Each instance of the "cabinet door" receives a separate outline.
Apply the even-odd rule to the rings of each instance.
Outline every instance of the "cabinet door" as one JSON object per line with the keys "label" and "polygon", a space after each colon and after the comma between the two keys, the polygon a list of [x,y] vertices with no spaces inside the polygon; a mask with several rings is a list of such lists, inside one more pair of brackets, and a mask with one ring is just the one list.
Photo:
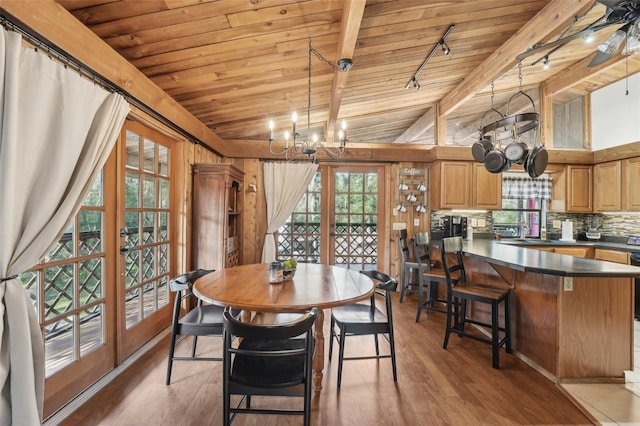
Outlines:
{"label": "cabinet door", "polygon": [[593,166],[594,182],[594,211],[621,211],[621,161],[614,161],[612,162],[601,163]]}
{"label": "cabinet door", "polygon": [[619,263],[625,264],[629,264],[629,258],[630,256],[628,252],[625,252],[616,250],[597,248],[595,248],[594,259],[609,261]]}
{"label": "cabinet door", "polygon": [[556,247],[553,249],[553,253],[570,255],[572,256],[586,258],[590,258],[590,252],[591,248],[587,247]]}
{"label": "cabinet door", "polygon": [[472,163],[472,186],[471,190],[472,194],[472,208],[487,209],[501,209],[502,205],[502,174],[488,172],[485,168],[483,164],[477,163]]}
{"label": "cabinet door", "polygon": [[591,166],[585,165],[567,165],[566,173],[567,175],[567,203],[566,208],[567,212],[591,212],[593,209],[592,184],[592,170]]}
{"label": "cabinet door", "polygon": [[628,211],[640,211],[640,185],[638,185],[638,176],[640,176],[640,157],[636,158],[625,159],[622,163],[622,209]]}
{"label": "cabinet door", "polygon": [[441,164],[440,208],[445,209],[454,209],[469,208],[471,204],[470,195],[470,167],[471,163],[452,161],[454,162],[443,161]]}

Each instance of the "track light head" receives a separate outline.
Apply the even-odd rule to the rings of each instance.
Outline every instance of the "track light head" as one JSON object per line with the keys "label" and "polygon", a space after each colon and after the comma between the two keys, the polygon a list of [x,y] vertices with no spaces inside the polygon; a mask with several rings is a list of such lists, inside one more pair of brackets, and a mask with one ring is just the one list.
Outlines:
{"label": "track light head", "polygon": [[450,51],[451,51],[449,47],[443,39],[440,43],[441,45],[442,51],[445,56],[448,55],[449,55]]}

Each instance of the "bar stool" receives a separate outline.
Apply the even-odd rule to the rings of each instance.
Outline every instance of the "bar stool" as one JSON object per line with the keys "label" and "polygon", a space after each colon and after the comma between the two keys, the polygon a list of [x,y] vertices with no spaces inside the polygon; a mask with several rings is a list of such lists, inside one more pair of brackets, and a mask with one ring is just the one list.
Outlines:
{"label": "bar stool", "polygon": [[415,282],[412,282],[413,271],[418,269],[418,263],[412,260],[408,242],[407,230],[403,229],[398,232],[397,241],[401,263],[401,274],[400,285],[401,289],[400,293],[399,302],[402,303],[405,295],[412,293],[417,292],[419,284]]}
{"label": "bar stool", "polygon": [[429,236],[427,232],[419,232],[415,234],[413,241],[413,249],[418,268],[418,303],[416,317],[418,323],[423,310],[427,313],[431,311],[446,313],[446,309],[437,305],[446,306],[447,300],[438,298],[438,283],[447,283],[445,272],[439,262],[432,261],[429,250]]}
{"label": "bar stool", "polygon": [[[450,333],[456,333],[461,337],[465,336],[492,345],[492,362],[493,368],[499,369],[499,348],[505,346],[506,353],[511,353],[510,306],[510,289],[482,283],[466,283],[466,275],[463,262],[462,243],[462,237],[453,237],[443,238],[441,245],[441,258],[446,277],[447,287],[447,312],[446,329],[443,348],[447,348]],[[467,301],[485,303],[491,306],[491,324],[467,318]],[[491,339],[464,331],[466,322],[487,328],[491,331]],[[498,310],[501,303],[504,307],[504,327],[499,327],[499,319]],[[453,276],[454,272],[458,274],[456,280]],[[500,340],[500,332],[505,334]]]}

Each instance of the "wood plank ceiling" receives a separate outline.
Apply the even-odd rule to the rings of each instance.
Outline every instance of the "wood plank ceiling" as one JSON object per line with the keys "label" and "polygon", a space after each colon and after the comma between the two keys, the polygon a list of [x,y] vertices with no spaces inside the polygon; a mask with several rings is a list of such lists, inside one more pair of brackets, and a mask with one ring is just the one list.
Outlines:
{"label": "wood plank ceiling", "polygon": [[[504,112],[507,101],[520,87],[537,100],[536,87],[545,82],[565,99],[568,93],[588,93],[640,69],[638,58],[630,57],[626,66],[621,55],[596,68],[588,69],[585,64],[594,53],[598,42],[605,39],[616,27],[597,32],[597,41],[587,47],[580,38],[557,50],[528,57],[519,69],[515,56],[535,44],[576,32],[606,13],[602,3],[580,0],[471,0],[441,1],[411,0],[305,0],[163,0],[126,1],[108,0],[56,0],[61,5],[225,141],[237,143],[267,140],[269,119],[276,121],[276,138],[290,127],[290,115],[294,110],[301,116],[299,127],[306,129],[308,90],[308,42],[333,64],[341,57],[353,58],[353,69],[340,73],[313,55],[310,122],[312,131],[330,139],[341,119],[348,121],[349,144],[396,143],[434,144],[435,104],[446,117],[447,144],[470,145],[476,137],[481,115],[491,107],[491,86],[493,81],[495,107]],[[421,88],[406,88],[407,84],[451,24],[456,25],[445,41],[452,51],[448,56],[438,49],[417,78]],[[550,52],[551,68],[543,71],[540,59]],[[519,110],[533,107],[520,103]]]}

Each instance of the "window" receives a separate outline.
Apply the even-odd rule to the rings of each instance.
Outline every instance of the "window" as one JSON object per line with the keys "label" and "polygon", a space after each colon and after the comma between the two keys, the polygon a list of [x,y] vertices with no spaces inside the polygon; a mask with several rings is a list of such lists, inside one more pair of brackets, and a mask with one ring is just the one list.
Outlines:
{"label": "window", "polygon": [[[520,200],[510,199],[502,199],[502,210],[492,212],[492,231],[501,233],[503,237],[513,237],[538,238],[540,235],[540,225],[542,222],[542,216],[543,210],[541,205],[547,204],[535,199]],[[524,229],[524,236],[522,232]]]}
{"label": "window", "polygon": [[503,179],[502,198],[502,210],[492,212],[492,231],[501,233],[505,237],[536,238],[540,237],[541,231],[541,225],[545,223],[547,201],[551,199],[551,179],[546,175],[533,179],[517,174],[504,174]]}

